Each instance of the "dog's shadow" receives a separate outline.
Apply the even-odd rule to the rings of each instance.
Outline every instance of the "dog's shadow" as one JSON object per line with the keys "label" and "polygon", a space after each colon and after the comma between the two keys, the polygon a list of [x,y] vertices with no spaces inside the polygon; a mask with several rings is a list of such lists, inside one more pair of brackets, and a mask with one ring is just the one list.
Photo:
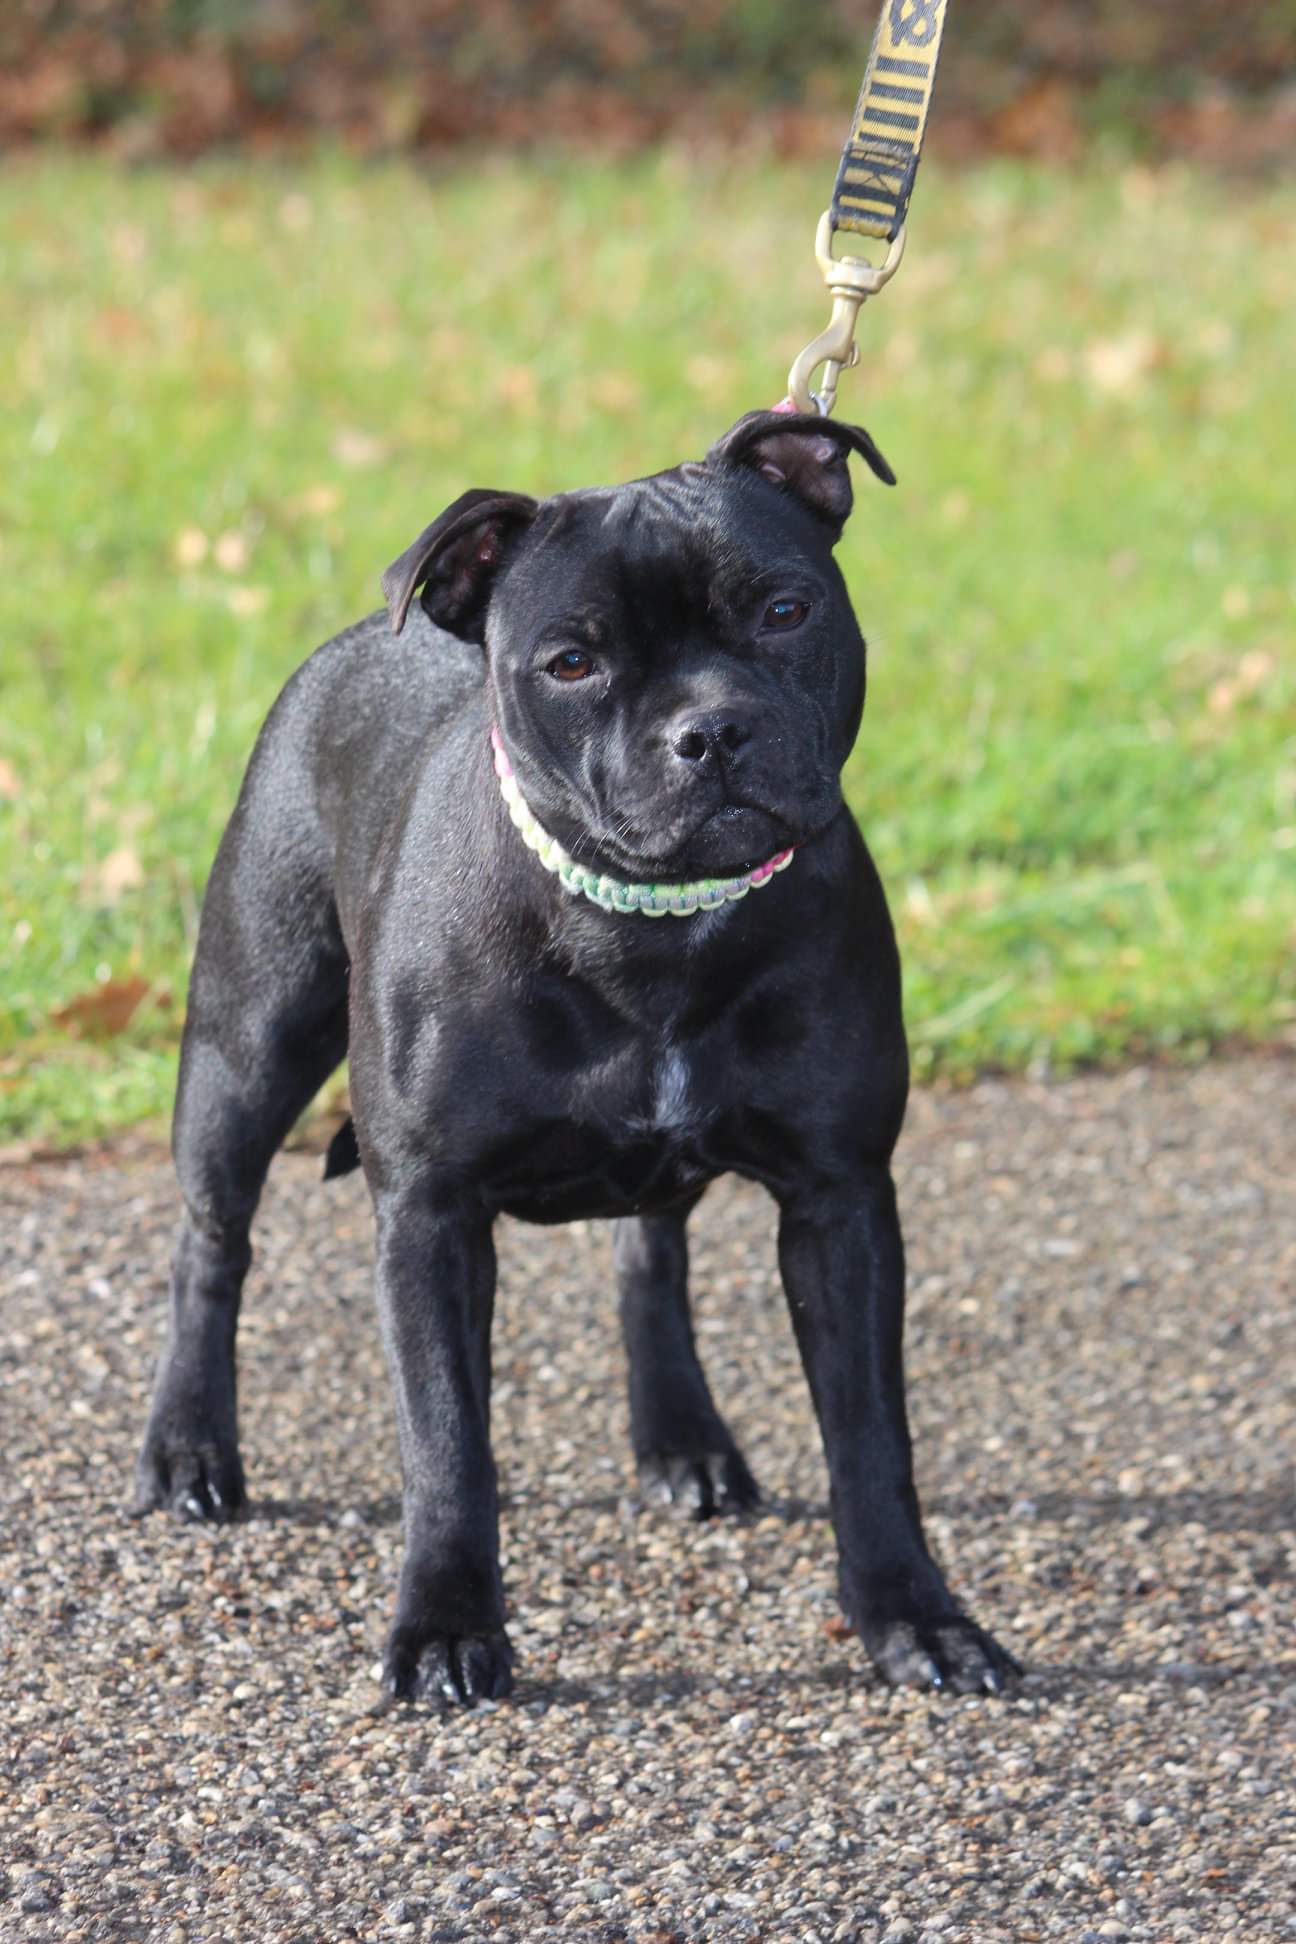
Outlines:
{"label": "dog's shadow", "polygon": [[[520,1676],[511,1703],[520,1707],[578,1706],[611,1714],[676,1706],[702,1696],[713,1706],[730,1706],[735,1716],[777,1709],[783,1718],[799,1696],[809,1717],[817,1700],[852,1692],[866,1705],[870,1694],[880,1697],[890,1692],[856,1649],[857,1658],[840,1658],[820,1667],[788,1667],[757,1676],[720,1678],[713,1667],[703,1673],[682,1665],[647,1672],[615,1669],[585,1678]],[[1085,1697],[1096,1699],[1106,1692],[1160,1686],[1183,1692],[1192,1687],[1250,1689],[1260,1694],[1282,1690],[1296,1677],[1296,1660],[1165,1664],[1096,1660],[1067,1662],[1027,1660],[1024,1679],[1010,1686],[1003,1700],[1029,1699],[1034,1708],[1071,1704]],[[913,1705],[927,1705],[932,1728],[957,1724],[968,1708],[1001,1705],[998,1697],[957,1697],[914,1690]],[[821,1723],[815,1720],[804,1730],[809,1741],[818,1735]],[[874,1725],[881,1732],[889,1718],[881,1714]]]}
{"label": "dog's shadow", "polygon": [[[961,1523],[1069,1523],[1077,1517],[1088,1527],[1140,1518],[1151,1522],[1152,1532],[1193,1522],[1213,1531],[1292,1532],[1296,1527],[1296,1501],[1288,1488],[1276,1483],[1250,1492],[1190,1488],[1171,1493],[1061,1492],[951,1496],[935,1493],[928,1502],[929,1513]],[[384,1527],[401,1523],[401,1500],[398,1494],[350,1502],[308,1495],[256,1498],[250,1516],[308,1528],[337,1526],[345,1521]],[[674,1517],[689,1525],[688,1515],[642,1500],[631,1485],[623,1489],[564,1498],[563,1512],[604,1514],[614,1512]],[[773,1519],[789,1526],[828,1521],[831,1512],[826,1500],[767,1494],[747,1518]],[[501,1504],[506,1513],[523,1514],[546,1496],[541,1488],[525,1485],[501,1491]],[[1274,1561],[1272,1577],[1291,1578],[1291,1568]]]}
{"label": "dog's shadow", "polygon": [[[1296,1533],[1296,1496],[1288,1485],[1277,1482],[1248,1491],[1222,1491],[1193,1487],[1161,1493],[1084,1492],[1046,1491],[1035,1494],[1026,1489],[1016,1494],[981,1494],[965,1497],[933,1495],[927,1509],[955,1521],[989,1520],[1010,1525],[1027,1518],[1033,1523],[1069,1523],[1078,1517],[1086,1527],[1117,1523],[1137,1518],[1149,1521],[1152,1533],[1194,1522],[1211,1531]],[[1274,1577],[1290,1577],[1288,1570],[1274,1566]]]}
{"label": "dog's shadow", "polygon": [[[612,1658],[607,1671],[581,1678],[520,1674],[512,1704],[526,1708],[575,1705],[609,1712],[670,1707],[704,1695],[715,1705],[720,1698],[736,1715],[774,1705],[786,1714],[790,1700],[803,1696],[809,1713],[818,1699],[854,1688],[864,1702],[869,1692],[883,1692],[858,1643],[851,1642],[841,1656],[815,1666],[788,1664],[764,1674],[723,1674],[714,1663],[703,1669],[682,1663],[646,1671]],[[1293,1524],[1292,1495],[1276,1484],[1250,1492],[1195,1489],[1166,1493],[1043,1492],[1027,1500],[992,1494],[961,1497],[931,1496],[932,1512],[959,1522],[1070,1524],[1079,1517],[1085,1528],[1140,1518],[1150,1522],[1152,1533],[1193,1521],[1214,1532],[1285,1533]],[[1296,1659],[1194,1661],[1190,1627],[1185,1638],[1183,1660],[1169,1663],[1109,1660],[1099,1654],[1065,1660],[1020,1653],[1026,1665],[1026,1681],[1010,1690],[1048,1708],[1121,1688],[1243,1688],[1264,1695],[1296,1680]],[[402,1501],[396,1494],[351,1502],[311,1496],[266,1498],[254,1502],[250,1516],[305,1528],[400,1527]],[[630,1521],[673,1516],[666,1507],[644,1504],[629,1487],[563,1501],[565,1512],[619,1513]],[[770,1496],[749,1516],[776,1520],[789,1527],[829,1521],[829,1506],[823,1500]],[[542,1488],[524,1486],[504,1494],[505,1515],[522,1516],[544,1496]],[[933,1722],[956,1722],[963,1706],[932,1694]],[[1276,1559],[1268,1567],[1273,1578],[1291,1578],[1291,1566]],[[700,1524],[675,1513],[686,1529]]]}
{"label": "dog's shadow", "polygon": [[347,1501],[305,1496],[293,1497],[255,1497],[250,1505],[249,1516],[252,1520],[287,1524],[305,1529],[316,1528],[329,1529],[357,1524],[363,1527],[383,1527],[400,1526],[403,1505],[398,1494],[376,1499]]}

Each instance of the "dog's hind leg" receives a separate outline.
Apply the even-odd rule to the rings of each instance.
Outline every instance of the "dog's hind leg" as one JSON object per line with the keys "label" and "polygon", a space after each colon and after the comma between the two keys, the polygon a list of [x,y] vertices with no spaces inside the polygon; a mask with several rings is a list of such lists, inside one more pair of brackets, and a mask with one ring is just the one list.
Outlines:
{"label": "dog's hind leg", "polygon": [[628,1355],[632,1442],[641,1485],[647,1497],[683,1505],[697,1518],[749,1508],[759,1501],[757,1485],[714,1403],[694,1344],[687,1290],[687,1207],[662,1214],[624,1218],[615,1223],[614,1242],[623,1334]]}
{"label": "dog's hind leg", "polygon": [[236,1421],[235,1338],[242,1285],[251,1259],[249,1229],[271,1159],[294,1121],[345,1054],[347,1041],[347,961],[332,905],[322,887],[295,876],[292,888],[265,884],[264,863],[228,837],[209,886],[191,985],[173,1130],[173,1148],[184,1204],[172,1266],[170,1324],[136,1473],[135,1512],[166,1506],[183,1519],[229,1519],[246,1500]]}

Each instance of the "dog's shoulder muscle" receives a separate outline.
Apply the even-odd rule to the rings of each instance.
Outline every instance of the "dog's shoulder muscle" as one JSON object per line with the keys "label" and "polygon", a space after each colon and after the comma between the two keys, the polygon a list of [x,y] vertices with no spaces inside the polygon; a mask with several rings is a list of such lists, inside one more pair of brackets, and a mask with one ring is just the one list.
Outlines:
{"label": "dog's shoulder muscle", "polygon": [[351,813],[356,795],[370,795],[377,779],[388,802],[401,790],[401,775],[432,755],[439,734],[483,683],[482,651],[437,629],[416,608],[400,638],[393,636],[384,613],[372,614],[323,645],[294,676],[280,700],[298,719],[324,814]]}
{"label": "dog's shoulder muscle", "polygon": [[266,851],[327,881],[332,892],[340,875],[363,875],[394,809],[403,800],[417,768],[428,763],[442,734],[483,683],[481,651],[442,632],[415,609],[401,638],[392,636],[385,612],[373,613],[325,643],[288,679],[262,729],[245,776],[236,818]]}

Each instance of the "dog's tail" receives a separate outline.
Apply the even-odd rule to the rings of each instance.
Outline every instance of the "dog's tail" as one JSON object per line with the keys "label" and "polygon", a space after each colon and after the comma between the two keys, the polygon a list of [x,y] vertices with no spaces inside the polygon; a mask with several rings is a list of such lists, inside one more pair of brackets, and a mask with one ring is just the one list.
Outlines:
{"label": "dog's tail", "polygon": [[360,1167],[361,1159],[353,1120],[349,1116],[338,1129],[330,1142],[326,1155],[323,1173],[323,1179],[327,1180],[342,1176]]}

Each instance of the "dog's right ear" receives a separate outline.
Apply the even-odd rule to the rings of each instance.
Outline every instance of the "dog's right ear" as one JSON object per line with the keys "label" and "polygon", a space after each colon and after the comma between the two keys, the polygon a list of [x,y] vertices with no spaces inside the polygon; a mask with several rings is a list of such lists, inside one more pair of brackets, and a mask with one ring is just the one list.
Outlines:
{"label": "dog's right ear", "polygon": [[890,486],[897,482],[893,471],[865,428],[813,414],[771,410],[747,412],[710,451],[707,463],[744,466],[799,501],[839,535],[852,508],[853,492],[846,459],[849,451],[859,452],[877,477]]}
{"label": "dog's right ear", "polygon": [[472,488],[449,506],[381,576],[393,633],[401,633],[414,592],[422,585],[422,605],[430,620],[461,638],[482,642],[493,581],[509,542],[533,520],[539,503],[526,495]]}

